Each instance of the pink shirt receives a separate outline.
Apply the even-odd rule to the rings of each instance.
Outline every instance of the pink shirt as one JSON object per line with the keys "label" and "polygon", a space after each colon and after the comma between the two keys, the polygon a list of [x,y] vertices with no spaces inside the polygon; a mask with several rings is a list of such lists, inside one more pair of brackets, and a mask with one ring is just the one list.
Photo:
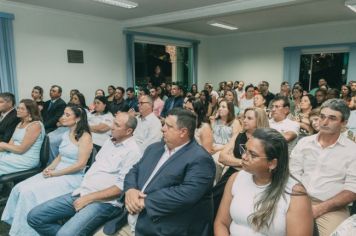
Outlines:
{"label": "pink shirt", "polygon": [[153,111],[156,116],[159,117],[163,108],[164,104],[164,101],[159,97],[153,101]]}

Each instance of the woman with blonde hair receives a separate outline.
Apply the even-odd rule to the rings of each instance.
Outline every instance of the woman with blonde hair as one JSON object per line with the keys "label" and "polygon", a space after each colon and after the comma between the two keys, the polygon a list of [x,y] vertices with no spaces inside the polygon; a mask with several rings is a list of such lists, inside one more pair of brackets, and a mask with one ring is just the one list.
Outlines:
{"label": "woman with blonde hair", "polygon": [[241,170],[242,166],[242,159],[241,151],[239,147],[243,144],[246,144],[247,140],[251,137],[253,132],[258,128],[268,128],[269,126],[268,118],[266,112],[259,108],[251,107],[245,109],[243,119],[243,130],[239,133],[234,136],[224,148],[221,152],[219,158],[219,162],[224,165],[227,170],[223,175],[220,180],[213,189],[214,209],[215,216],[216,215],[223,193],[226,183],[230,176],[237,171]]}

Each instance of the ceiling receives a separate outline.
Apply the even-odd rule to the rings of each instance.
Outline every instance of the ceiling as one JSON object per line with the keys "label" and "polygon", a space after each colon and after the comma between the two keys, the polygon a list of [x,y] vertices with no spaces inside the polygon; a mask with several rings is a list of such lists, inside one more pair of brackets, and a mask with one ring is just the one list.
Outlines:
{"label": "ceiling", "polygon": [[[240,32],[246,32],[313,24],[328,22],[356,20],[356,14],[344,6],[345,0],[237,0],[233,1],[229,0],[131,0],[139,4],[138,8],[130,9],[109,6],[89,0],[7,0],[4,2],[12,2],[22,4],[28,4],[37,6],[87,15],[111,19],[120,21],[126,28],[140,28],[148,26],[155,26],[205,35],[212,36]],[[239,31],[232,31],[221,29],[208,25],[207,21],[216,20],[225,22],[239,27]]]}

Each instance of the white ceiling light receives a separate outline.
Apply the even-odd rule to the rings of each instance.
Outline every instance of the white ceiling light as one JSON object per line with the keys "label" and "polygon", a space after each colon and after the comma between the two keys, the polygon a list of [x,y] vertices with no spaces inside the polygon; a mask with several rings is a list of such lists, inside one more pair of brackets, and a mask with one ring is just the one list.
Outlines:
{"label": "white ceiling light", "polygon": [[213,20],[213,21],[206,22],[209,24],[209,25],[217,27],[226,29],[231,30],[236,30],[239,28],[235,26],[231,24],[230,24],[220,21]]}
{"label": "white ceiling light", "polygon": [[346,6],[352,10],[352,11],[356,12],[356,0],[349,0],[345,1],[345,6]]}
{"label": "white ceiling light", "polygon": [[103,3],[109,5],[117,6],[125,8],[134,8],[138,6],[138,4],[134,2],[126,0],[94,0],[92,1]]}

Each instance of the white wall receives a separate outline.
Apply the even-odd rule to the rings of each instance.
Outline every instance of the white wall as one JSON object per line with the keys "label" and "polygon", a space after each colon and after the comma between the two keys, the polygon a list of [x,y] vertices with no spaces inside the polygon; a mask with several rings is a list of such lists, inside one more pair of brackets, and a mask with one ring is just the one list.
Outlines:
{"label": "white wall", "polygon": [[270,82],[270,90],[277,93],[279,86],[283,79],[283,48],[295,46],[329,44],[352,42],[356,42],[356,21],[347,22],[333,23],[297,27],[284,29],[272,30],[261,32],[255,32],[210,38],[208,40],[208,52],[206,52],[207,67],[208,71],[202,82],[208,81],[213,82],[216,88],[219,81],[238,80],[243,80],[247,83],[252,83],[256,84],[262,80],[266,80]]}
{"label": "white wall", "polygon": [[[30,7],[18,4],[4,3],[0,3],[0,11],[15,14],[15,20],[13,21],[14,27],[15,51],[19,96],[21,98],[29,98],[33,86],[38,85],[42,86],[45,91],[45,99],[49,98],[49,89],[51,85],[56,84],[61,85],[63,89],[63,97],[67,102],[69,99],[69,90],[73,88],[79,89],[87,98],[87,103],[91,103],[96,88],[101,88],[106,91],[108,85],[112,84],[116,86],[126,86],[126,65],[124,45],[124,37],[121,26],[117,22],[91,17],[40,8]],[[67,62],[67,49],[75,49],[84,51],[84,64],[71,64]]]}
{"label": "white wall", "polygon": [[[15,14],[14,27],[16,62],[20,98],[29,97],[33,86],[40,85],[45,89],[45,96],[47,100],[49,88],[53,84],[62,85],[64,92],[64,100],[68,100],[68,93],[71,88],[77,88],[84,93],[87,99],[87,103],[91,102],[95,88],[105,88],[110,84],[126,87],[126,61],[125,42],[122,28],[118,22],[41,8],[28,6],[21,4],[0,2],[0,11]],[[283,48],[294,46],[328,44],[351,42],[356,42],[356,21],[332,23],[246,33],[238,33],[231,35],[215,37],[209,37],[166,30],[149,28],[146,31],[200,40],[198,63],[198,85],[201,90],[205,82],[212,82],[216,88],[219,81],[236,80],[243,80],[247,83],[257,83],[261,80],[271,81],[270,91],[277,92],[283,76]],[[84,64],[71,64],[67,63],[66,49],[78,49],[84,51]]]}

